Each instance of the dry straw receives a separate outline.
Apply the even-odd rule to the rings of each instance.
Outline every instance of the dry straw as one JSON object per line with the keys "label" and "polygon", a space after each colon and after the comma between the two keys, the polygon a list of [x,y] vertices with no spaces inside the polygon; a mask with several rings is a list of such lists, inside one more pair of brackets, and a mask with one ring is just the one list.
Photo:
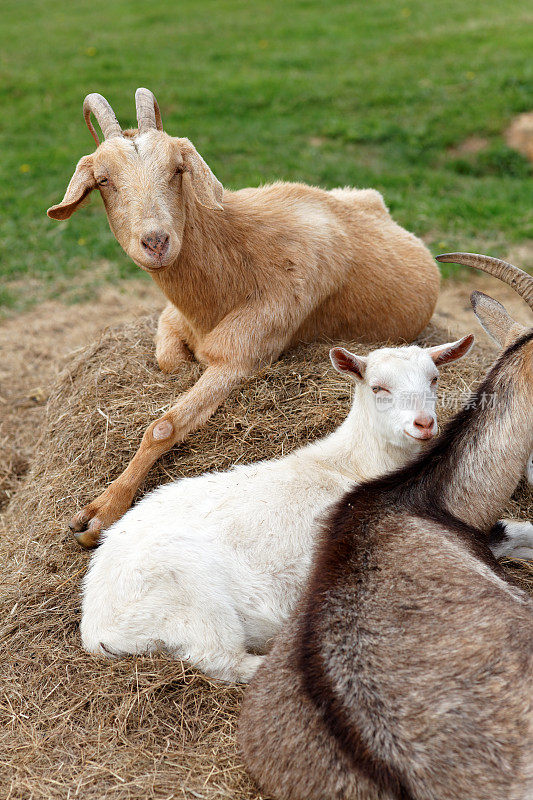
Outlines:
{"label": "dry straw", "polygon": [[[155,320],[151,317],[104,334],[99,342],[73,356],[52,390],[44,429],[27,479],[9,505],[0,542],[2,593],[0,615],[2,630],[0,766],[0,797],[27,800],[34,798],[224,798],[242,800],[260,797],[244,773],[235,746],[235,725],[242,689],[216,685],[180,663],[161,657],[105,662],[82,653],[79,640],[79,584],[89,559],[66,534],[67,517],[101,491],[127,464],[149,420],[155,418],[200,374],[198,365],[186,365],[178,377],[164,377],[154,365],[152,340]],[[164,458],[151,474],[145,490],[166,480],[285,453],[332,430],[343,418],[349,406],[349,385],[329,368],[327,342],[298,348],[244,383],[206,425]],[[467,392],[483,373],[495,354],[479,347],[472,357],[442,371],[442,391],[456,396]],[[531,493],[522,485],[507,511],[512,515],[531,518]],[[447,333],[431,326],[421,341],[431,345],[446,340]],[[533,592],[533,573],[527,565],[512,567],[515,573]],[[355,350],[364,353],[369,349],[355,344]],[[449,403],[440,418],[450,415]]]}

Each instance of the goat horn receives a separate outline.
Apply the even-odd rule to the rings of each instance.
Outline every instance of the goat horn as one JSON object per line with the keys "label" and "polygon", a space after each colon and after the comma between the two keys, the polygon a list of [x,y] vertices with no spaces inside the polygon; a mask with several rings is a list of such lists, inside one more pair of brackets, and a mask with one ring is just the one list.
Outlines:
{"label": "goat horn", "polygon": [[533,276],[504,260],[484,255],[468,253],[450,253],[436,256],[436,260],[440,262],[450,262],[470,266],[481,270],[501,280],[511,286],[533,310]]}
{"label": "goat horn", "polygon": [[111,107],[105,98],[101,95],[97,93],[91,93],[85,97],[83,104],[83,113],[85,121],[98,147],[100,143],[98,136],[90,119],[91,113],[94,114],[103,134],[104,140],[116,136],[122,136],[122,130]]}
{"label": "goat horn", "polygon": [[135,95],[136,110],[139,133],[143,133],[151,129],[157,128],[159,130],[163,130],[160,110],[157,101],[154,95],[149,89],[143,88],[137,88]]}

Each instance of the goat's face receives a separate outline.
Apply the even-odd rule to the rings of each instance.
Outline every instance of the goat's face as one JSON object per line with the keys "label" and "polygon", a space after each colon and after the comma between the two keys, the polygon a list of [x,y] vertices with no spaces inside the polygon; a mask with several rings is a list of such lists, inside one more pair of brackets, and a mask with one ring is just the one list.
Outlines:
{"label": "goat's face", "polygon": [[436,398],[438,379],[438,366],[461,358],[470,350],[475,338],[471,335],[452,343],[428,348],[413,346],[398,348],[383,348],[372,352],[366,357],[357,356],[342,348],[333,348],[330,353],[331,360],[337,370],[348,375],[354,379],[359,390],[359,398],[367,410],[369,423],[378,434],[392,445],[416,450],[434,437],[438,430],[436,411]]}
{"label": "goat's face", "polygon": [[176,261],[181,249],[187,209],[191,203],[198,203],[210,209],[220,209],[223,190],[221,185],[188,139],[172,137],[154,126],[146,130],[122,132],[116,123],[119,132],[115,132],[98,146],[96,151],[80,160],[61,203],[47,210],[50,217],[61,220],[69,218],[93,189],[100,190],[112,231],[120,244],[137,265],[149,272],[162,271]]}

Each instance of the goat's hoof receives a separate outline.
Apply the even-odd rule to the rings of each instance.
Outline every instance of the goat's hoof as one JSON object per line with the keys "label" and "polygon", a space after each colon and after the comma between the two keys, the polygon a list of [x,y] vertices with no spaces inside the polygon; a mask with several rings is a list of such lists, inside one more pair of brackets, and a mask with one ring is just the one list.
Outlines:
{"label": "goat's hoof", "polygon": [[93,549],[97,547],[99,543],[99,532],[90,531],[80,532],[72,532],[74,537],[80,546],[85,549]]}
{"label": "goat's hoof", "polygon": [[79,532],[86,531],[89,527],[92,515],[89,506],[79,512],[73,517],[71,519],[68,525],[69,528],[72,533],[75,534]]}
{"label": "goat's hoof", "polygon": [[69,528],[76,541],[84,548],[89,549],[97,546],[100,532],[102,526],[100,521],[97,516],[90,517],[90,509],[84,509],[74,516],[69,523]]}

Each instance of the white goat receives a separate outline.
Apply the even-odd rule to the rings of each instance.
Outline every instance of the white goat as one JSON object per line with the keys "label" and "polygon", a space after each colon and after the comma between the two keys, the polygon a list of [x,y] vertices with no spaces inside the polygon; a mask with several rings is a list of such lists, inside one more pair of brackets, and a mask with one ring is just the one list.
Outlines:
{"label": "white goat", "polygon": [[[238,466],[228,471],[179,480],[153,491],[103,534],[103,542],[94,555],[84,583],[81,631],[84,646],[89,651],[112,656],[164,649],[196,666],[212,677],[232,681],[248,681],[263,658],[250,652],[262,652],[294,608],[308,574],[318,530],[315,520],[357,482],[370,479],[403,465],[436,433],[435,398],[438,365],[458,359],[472,347],[472,335],[453,343],[425,349],[416,346],[376,350],[364,359],[337,347],[330,352],[335,369],[355,379],[354,401],[347,419],[331,434],[280,459]],[[513,550],[513,534],[523,546],[523,524],[513,531],[500,524],[495,536],[502,555]]]}

